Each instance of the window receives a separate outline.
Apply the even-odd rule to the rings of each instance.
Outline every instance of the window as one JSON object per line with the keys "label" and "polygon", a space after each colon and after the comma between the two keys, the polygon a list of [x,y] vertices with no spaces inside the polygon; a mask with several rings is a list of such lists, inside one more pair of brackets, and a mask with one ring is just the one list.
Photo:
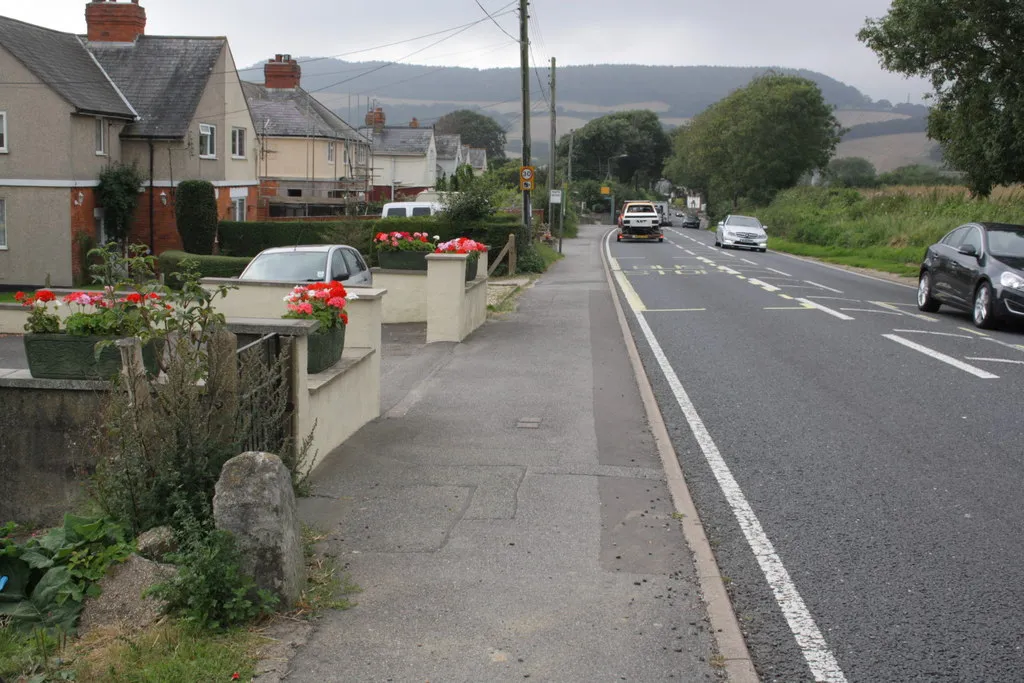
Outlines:
{"label": "window", "polygon": [[107,237],[105,227],[105,210],[102,208],[96,208],[94,211],[94,223],[96,235],[96,240],[99,245],[103,245],[107,243]]}
{"label": "window", "polygon": [[957,248],[964,237],[968,229],[967,227],[960,227],[946,235],[941,241],[944,244],[953,248]]}
{"label": "window", "polygon": [[332,280],[342,281],[348,278],[349,272],[345,265],[342,253],[343,250],[339,250],[334,252],[331,258],[331,265],[330,276]]}
{"label": "window", "polygon": [[977,228],[970,228],[965,237],[960,247],[961,248],[968,246],[973,246],[976,254],[981,254],[983,249],[982,236],[980,230]]}
{"label": "window", "polygon": [[362,271],[359,261],[356,257],[354,252],[347,249],[343,249],[341,250],[349,275],[354,275]]}
{"label": "window", "polygon": [[246,220],[246,200],[243,196],[232,200],[232,207],[233,221],[242,222]]}
{"label": "window", "polygon": [[242,159],[246,157],[245,128],[232,128],[232,147],[231,149],[233,158]]}
{"label": "window", "polygon": [[95,151],[96,155],[107,155],[107,128],[105,120],[102,118],[95,118]]}
{"label": "window", "polygon": [[7,249],[6,215],[6,202],[4,199],[0,199],[0,249]]}
{"label": "window", "polygon": [[202,158],[216,158],[216,126],[209,124],[200,124],[199,149],[199,156]]}
{"label": "window", "polygon": [[3,111],[0,111],[0,153],[8,153],[7,141],[8,139],[7,132],[7,113]]}
{"label": "window", "polygon": [[302,197],[302,189],[287,189],[287,197]]}
{"label": "window", "polygon": [[327,142],[327,162],[332,165],[335,161],[335,142]]}

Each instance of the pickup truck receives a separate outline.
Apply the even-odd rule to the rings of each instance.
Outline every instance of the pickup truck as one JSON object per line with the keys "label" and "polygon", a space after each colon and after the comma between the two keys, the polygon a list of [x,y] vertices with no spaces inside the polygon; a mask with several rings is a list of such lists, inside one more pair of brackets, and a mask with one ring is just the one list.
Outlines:
{"label": "pickup truck", "polygon": [[618,242],[631,239],[663,241],[664,236],[661,230],[661,215],[655,208],[654,204],[648,201],[628,201],[623,206],[618,218],[618,233],[616,238]]}

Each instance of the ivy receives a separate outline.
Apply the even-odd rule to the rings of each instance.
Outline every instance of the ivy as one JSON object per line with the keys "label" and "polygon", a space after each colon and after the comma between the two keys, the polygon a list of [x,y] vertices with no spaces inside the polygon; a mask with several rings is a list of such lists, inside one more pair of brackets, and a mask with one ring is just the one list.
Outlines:
{"label": "ivy", "polygon": [[117,163],[109,166],[100,173],[96,193],[97,201],[104,210],[104,226],[107,238],[112,242],[123,243],[129,235],[138,203],[139,191],[145,180],[135,165]]}

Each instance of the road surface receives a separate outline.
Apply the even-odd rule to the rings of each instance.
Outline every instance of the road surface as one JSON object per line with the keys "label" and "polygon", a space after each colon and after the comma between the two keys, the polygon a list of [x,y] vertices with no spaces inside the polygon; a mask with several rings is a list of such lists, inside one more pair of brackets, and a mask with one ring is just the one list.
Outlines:
{"label": "road surface", "polygon": [[689,485],[727,583],[756,666],[764,681],[1024,681],[1024,508],[1019,504],[1024,480],[1021,405],[1024,370],[1024,336],[1016,329],[981,333],[966,316],[946,309],[925,316],[916,309],[914,288],[779,254],[716,249],[712,232],[667,228],[665,243],[608,243],[608,254],[636,338]]}

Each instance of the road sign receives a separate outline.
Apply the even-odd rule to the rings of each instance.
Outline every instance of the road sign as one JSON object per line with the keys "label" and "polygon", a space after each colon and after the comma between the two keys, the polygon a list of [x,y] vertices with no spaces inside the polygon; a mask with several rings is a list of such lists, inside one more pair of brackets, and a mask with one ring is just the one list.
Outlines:
{"label": "road sign", "polygon": [[520,189],[523,191],[532,191],[534,188],[534,184],[532,180],[522,180],[521,178],[520,185]]}
{"label": "road sign", "polygon": [[550,195],[550,203],[557,204],[561,204],[562,200],[562,190],[551,190]]}
{"label": "road sign", "polygon": [[534,187],[534,182],[535,168],[531,166],[521,166],[520,173],[520,189],[523,191],[532,191]]}
{"label": "road sign", "polygon": [[600,191],[602,195],[607,195],[611,194],[611,190],[610,187],[606,186],[602,186]]}

